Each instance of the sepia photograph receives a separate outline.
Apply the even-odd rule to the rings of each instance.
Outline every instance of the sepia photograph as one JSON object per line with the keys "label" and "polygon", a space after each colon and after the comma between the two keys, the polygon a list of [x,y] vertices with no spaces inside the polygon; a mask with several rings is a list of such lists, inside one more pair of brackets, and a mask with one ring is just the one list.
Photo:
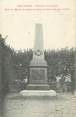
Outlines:
{"label": "sepia photograph", "polygon": [[76,1],[74,0],[0,0],[0,117],[76,117],[76,38],[75,40],[76,32],[76,28],[75,19],[76,17],[75,10]]}

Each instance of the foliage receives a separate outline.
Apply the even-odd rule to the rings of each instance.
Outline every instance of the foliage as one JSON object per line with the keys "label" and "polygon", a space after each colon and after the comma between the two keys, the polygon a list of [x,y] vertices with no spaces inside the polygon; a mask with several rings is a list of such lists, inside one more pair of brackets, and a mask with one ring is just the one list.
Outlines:
{"label": "foliage", "polygon": [[[14,80],[19,80],[19,82],[24,80],[27,76],[28,77],[29,72],[28,71],[29,64],[31,60],[33,55],[33,51],[31,50],[24,50],[24,52],[20,51],[22,50],[15,52],[17,51],[15,51],[5,44],[5,42],[2,37],[0,40],[0,73],[1,74],[2,74],[2,71],[5,72],[3,77],[6,79],[8,79],[9,83],[16,81]],[[72,76],[72,80],[74,84],[74,75],[75,59],[74,61],[75,57],[74,58],[76,51],[76,49],[74,48],[69,49],[67,48],[63,48],[65,49],[57,50],[45,50],[44,54],[45,56],[45,58],[48,64],[48,78],[49,82],[55,80],[55,78],[57,75],[70,73]],[[4,66],[4,70],[1,70],[2,68],[1,66]],[[1,78],[1,75],[0,74],[0,76]]]}

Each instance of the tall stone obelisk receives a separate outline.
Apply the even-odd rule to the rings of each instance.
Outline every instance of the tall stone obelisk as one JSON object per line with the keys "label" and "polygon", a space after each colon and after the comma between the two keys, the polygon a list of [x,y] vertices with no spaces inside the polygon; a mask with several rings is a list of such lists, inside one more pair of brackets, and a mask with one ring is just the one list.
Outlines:
{"label": "tall stone obelisk", "polygon": [[48,68],[47,63],[44,58],[44,44],[43,35],[43,31],[42,24],[36,24],[35,29],[35,38],[33,52],[33,57],[31,61],[30,60],[29,71],[29,82],[27,86],[27,89],[40,90],[38,89],[42,90],[46,90],[49,89],[48,81],[47,74],[47,66]]}

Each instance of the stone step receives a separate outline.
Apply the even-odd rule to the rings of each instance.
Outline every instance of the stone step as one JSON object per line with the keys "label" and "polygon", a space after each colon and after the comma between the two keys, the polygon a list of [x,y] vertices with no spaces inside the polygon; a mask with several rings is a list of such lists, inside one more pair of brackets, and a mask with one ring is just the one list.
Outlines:
{"label": "stone step", "polygon": [[25,96],[56,96],[56,91],[54,90],[22,90],[21,92],[20,90],[20,95]]}
{"label": "stone step", "polygon": [[49,90],[49,85],[47,84],[28,84],[26,87],[27,90]]}

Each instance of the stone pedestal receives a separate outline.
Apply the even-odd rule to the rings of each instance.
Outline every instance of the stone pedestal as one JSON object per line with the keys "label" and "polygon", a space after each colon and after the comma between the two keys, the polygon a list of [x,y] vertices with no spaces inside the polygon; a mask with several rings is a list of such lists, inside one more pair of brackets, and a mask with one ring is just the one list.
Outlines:
{"label": "stone pedestal", "polygon": [[[40,64],[38,60],[37,64],[35,60],[34,64],[32,60],[31,63],[29,67],[29,82],[27,86],[27,89],[31,90],[29,89],[34,90],[48,90],[49,88],[47,74],[47,66],[48,68],[46,61],[43,63],[42,61]],[[44,65],[44,63],[45,63],[45,64]]]}

